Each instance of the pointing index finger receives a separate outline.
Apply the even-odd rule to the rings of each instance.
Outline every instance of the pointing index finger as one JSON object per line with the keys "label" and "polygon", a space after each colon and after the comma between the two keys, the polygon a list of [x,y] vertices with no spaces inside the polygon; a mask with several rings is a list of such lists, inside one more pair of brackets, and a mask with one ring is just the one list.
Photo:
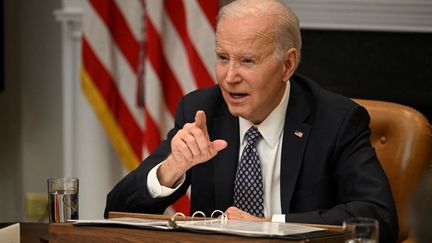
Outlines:
{"label": "pointing index finger", "polygon": [[206,119],[205,112],[201,110],[200,110],[196,112],[195,119],[195,123],[197,127],[201,129],[207,134]]}

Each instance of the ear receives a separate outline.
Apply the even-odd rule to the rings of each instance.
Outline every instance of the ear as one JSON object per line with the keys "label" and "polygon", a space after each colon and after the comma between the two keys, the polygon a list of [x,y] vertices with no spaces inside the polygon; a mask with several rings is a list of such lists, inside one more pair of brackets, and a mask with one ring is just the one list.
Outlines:
{"label": "ear", "polygon": [[283,77],[282,75],[282,80],[287,81],[290,79],[297,67],[297,61],[298,53],[296,48],[289,48],[291,49],[287,50],[284,56],[283,62],[284,68]]}

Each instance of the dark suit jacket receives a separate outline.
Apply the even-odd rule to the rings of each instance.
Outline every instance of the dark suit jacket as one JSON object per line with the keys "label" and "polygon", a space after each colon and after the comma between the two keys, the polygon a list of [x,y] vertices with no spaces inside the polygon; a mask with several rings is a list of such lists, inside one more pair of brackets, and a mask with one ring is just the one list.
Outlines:
{"label": "dark suit jacket", "polygon": [[[345,97],[326,91],[312,81],[297,75],[291,79],[291,89],[285,122],[283,139],[280,176],[281,200],[281,207],[287,221],[340,225],[345,218],[358,216],[377,218],[380,222],[381,242],[395,242],[398,232],[397,216],[390,188],[384,172],[369,141],[370,131],[368,127],[370,119],[366,110]],[[233,204],[233,188],[239,153],[239,125],[238,118],[231,115],[221,94],[220,89],[217,85],[211,88],[195,91],[182,98],[176,111],[174,128],[169,132],[166,140],[135,170],[120,181],[108,195],[105,216],[110,211],[120,211],[150,213],[161,213],[186,192],[187,188],[191,185],[191,212],[199,210],[209,215],[215,209],[225,210]],[[184,184],[173,194],[165,198],[152,198],[147,189],[147,174],[153,167],[165,159],[170,152],[170,140],[185,123],[193,122],[197,110],[204,110],[206,114],[208,131],[211,140],[224,138],[228,143],[228,147],[220,152],[212,159],[205,163],[195,166],[187,172]],[[295,136],[296,131],[303,132],[303,137]]]}

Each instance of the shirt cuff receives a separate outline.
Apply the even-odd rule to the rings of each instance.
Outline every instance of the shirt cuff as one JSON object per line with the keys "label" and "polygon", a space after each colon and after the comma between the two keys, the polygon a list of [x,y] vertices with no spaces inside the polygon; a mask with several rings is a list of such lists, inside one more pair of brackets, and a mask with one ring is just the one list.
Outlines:
{"label": "shirt cuff", "polygon": [[162,163],[160,163],[152,169],[149,173],[147,179],[147,188],[150,194],[153,198],[164,197],[168,196],[175,192],[183,183],[185,180],[186,175],[184,175],[175,183],[174,188],[172,188],[166,187],[161,185],[157,177],[157,171],[159,167],[160,167]]}
{"label": "shirt cuff", "polygon": [[286,214],[274,214],[272,217],[271,221],[274,222],[280,223],[284,223],[286,222],[285,215]]}

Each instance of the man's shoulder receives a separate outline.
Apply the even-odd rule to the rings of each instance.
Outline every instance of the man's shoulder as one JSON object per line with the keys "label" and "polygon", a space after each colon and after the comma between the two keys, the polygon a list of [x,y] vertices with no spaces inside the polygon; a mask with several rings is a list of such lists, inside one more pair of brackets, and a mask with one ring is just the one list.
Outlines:
{"label": "man's shoulder", "polygon": [[311,111],[308,121],[310,124],[314,124],[320,126],[320,124],[331,124],[337,127],[337,124],[341,124],[350,117],[355,114],[356,118],[367,123],[368,123],[370,119],[367,110],[353,101],[352,99],[343,95],[335,93],[322,87],[314,81],[303,76],[295,76],[293,79],[298,93],[299,93],[298,97],[303,97],[302,100],[306,103],[305,108]]}
{"label": "man's shoulder", "polygon": [[308,98],[310,104],[315,107],[318,108],[334,110],[346,109],[349,110],[360,105],[355,103],[352,99],[341,94],[336,93],[320,86],[317,82],[297,73],[293,78],[295,83],[300,87],[301,91],[305,93]]}

